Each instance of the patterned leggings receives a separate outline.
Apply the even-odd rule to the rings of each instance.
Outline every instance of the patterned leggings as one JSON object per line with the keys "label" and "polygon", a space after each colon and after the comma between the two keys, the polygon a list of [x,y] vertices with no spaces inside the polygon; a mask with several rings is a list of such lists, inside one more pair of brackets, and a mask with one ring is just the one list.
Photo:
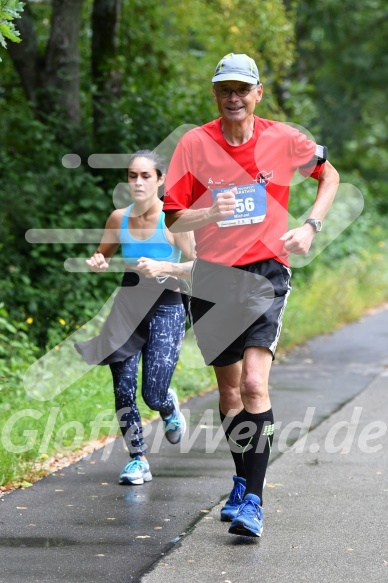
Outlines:
{"label": "patterned leggings", "polygon": [[159,305],[149,325],[149,333],[148,338],[141,351],[121,362],[109,364],[113,378],[116,412],[124,439],[131,457],[145,454],[146,446],[143,437],[141,418],[136,403],[136,394],[138,378],[138,365],[142,355],[142,396],[144,401],[149,408],[160,412],[162,417],[168,417],[173,411],[173,403],[171,398],[168,394],[168,390],[173,373],[177,363],[185,331],[185,311],[182,304],[175,305]]}

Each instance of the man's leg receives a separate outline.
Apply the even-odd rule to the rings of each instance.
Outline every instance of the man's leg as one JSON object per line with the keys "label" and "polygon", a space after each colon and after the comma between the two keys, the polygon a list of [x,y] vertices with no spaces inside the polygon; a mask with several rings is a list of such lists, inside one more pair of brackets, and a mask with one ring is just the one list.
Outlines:
{"label": "man's leg", "polygon": [[230,440],[230,433],[234,426],[233,419],[241,412],[244,407],[242,401],[240,388],[242,369],[242,360],[231,365],[220,367],[215,366],[214,368],[218,383],[220,399],[219,401],[220,417],[236,468],[236,475],[245,479],[245,470],[241,453],[237,448],[233,446]]}
{"label": "man's leg", "polygon": [[247,347],[244,353],[241,382],[241,397],[244,407],[240,415],[240,422],[249,425],[248,438],[240,437],[239,442],[244,449],[244,464],[246,475],[246,494],[253,494],[258,495],[262,503],[263,495],[263,485],[272,445],[274,420],[269,395],[269,375],[272,362],[272,353],[265,347]]}
{"label": "man's leg", "polygon": [[232,521],[228,533],[247,536],[261,536],[263,528],[262,499],[263,486],[273,438],[273,416],[268,391],[268,381],[272,358],[272,354],[267,348],[259,347],[249,347],[245,349],[240,379],[240,397],[242,409],[238,412],[239,399],[236,389],[237,367],[222,372],[218,369],[217,376],[222,397],[221,416],[227,407],[233,406],[235,410],[228,410],[229,424],[226,430],[229,445],[236,463],[236,468],[241,467],[246,480],[234,476],[235,485],[227,502],[221,511],[221,520]]}
{"label": "man's leg", "polygon": [[261,347],[249,347],[245,350],[243,361],[224,367],[214,367],[217,377],[220,394],[220,411],[226,435],[236,467],[236,475],[245,478],[247,482],[246,493],[256,494],[262,500],[262,490],[272,442],[273,424],[273,416],[268,391],[268,381],[272,360],[272,354],[268,349]]}
{"label": "man's leg", "polygon": [[231,522],[235,517],[243,500],[246,484],[244,463],[242,453],[242,449],[233,442],[230,435],[231,431],[233,431],[235,419],[243,409],[243,404],[241,398],[240,386],[242,369],[242,360],[234,364],[222,367],[214,367],[218,382],[220,397],[219,407],[221,420],[235,465],[235,474],[233,477],[234,484],[227,501],[221,510],[221,521]]}

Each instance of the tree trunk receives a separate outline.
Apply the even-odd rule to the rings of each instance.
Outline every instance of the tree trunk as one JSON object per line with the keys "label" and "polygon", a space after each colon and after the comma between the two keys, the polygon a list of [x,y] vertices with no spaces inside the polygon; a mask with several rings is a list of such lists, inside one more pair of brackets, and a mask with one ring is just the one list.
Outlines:
{"label": "tree trunk", "polygon": [[42,64],[39,59],[33,16],[28,4],[26,4],[17,25],[22,41],[21,43],[9,43],[8,51],[13,62],[16,70],[19,75],[27,100],[31,103],[32,107],[36,107],[37,95],[37,91],[39,84],[40,71],[42,68]]}
{"label": "tree trunk", "polygon": [[48,113],[58,110],[65,115],[67,120],[74,123],[79,123],[81,118],[80,103],[80,83],[79,79],[80,59],[79,42],[81,19],[81,11],[83,0],[53,0],[51,26],[51,34],[47,47],[45,63],[45,80],[46,88],[49,92]]}
{"label": "tree trunk", "polygon": [[96,147],[101,142],[105,142],[105,147],[109,147],[109,130],[104,123],[110,112],[111,100],[119,98],[121,86],[121,77],[115,66],[114,60],[117,50],[119,21],[121,9],[121,0],[95,0],[93,5],[92,22],[92,45],[91,68],[92,78],[95,89],[92,97],[93,103],[93,118],[94,132]]}
{"label": "tree trunk", "polygon": [[79,71],[80,65],[79,42],[82,0],[53,0],[52,5],[51,30],[44,57],[40,56],[38,50],[32,11],[27,4],[17,24],[22,38],[22,43],[10,43],[9,52],[19,76],[27,98],[37,117],[41,118],[48,114],[57,113],[67,123],[79,124],[81,118],[79,88]]}

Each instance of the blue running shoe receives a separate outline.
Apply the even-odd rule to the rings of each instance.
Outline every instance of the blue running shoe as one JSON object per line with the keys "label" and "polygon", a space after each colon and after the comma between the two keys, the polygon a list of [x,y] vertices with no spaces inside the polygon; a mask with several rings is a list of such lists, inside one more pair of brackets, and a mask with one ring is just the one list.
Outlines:
{"label": "blue running shoe", "polygon": [[152,480],[152,476],[149,465],[148,461],[141,460],[140,456],[136,456],[124,467],[119,476],[119,484],[131,485],[140,485],[144,483]]}
{"label": "blue running shoe", "polygon": [[221,521],[232,522],[236,515],[240,506],[243,501],[244,496],[246,487],[246,479],[242,477],[233,476],[234,485],[232,490],[227,501],[221,510],[220,517],[221,515]]}
{"label": "blue running shoe", "polygon": [[165,430],[165,435],[168,441],[173,444],[176,444],[180,442],[186,430],[186,421],[184,416],[180,410],[178,401],[178,397],[173,389],[169,388],[168,392],[171,397],[173,401],[174,406],[174,410],[172,414],[166,418],[162,418],[165,424],[164,432]]}
{"label": "blue running shoe", "polygon": [[229,533],[246,536],[257,537],[261,536],[263,529],[263,515],[262,508],[260,505],[260,498],[254,494],[247,494],[244,499],[229,529]]}

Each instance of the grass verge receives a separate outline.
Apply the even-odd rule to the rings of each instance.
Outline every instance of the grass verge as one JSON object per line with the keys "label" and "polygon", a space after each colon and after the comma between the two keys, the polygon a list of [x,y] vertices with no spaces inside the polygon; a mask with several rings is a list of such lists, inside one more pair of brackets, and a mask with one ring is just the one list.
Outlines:
{"label": "grass verge", "polygon": [[327,266],[318,266],[309,280],[298,284],[293,284],[293,290],[290,296],[283,320],[282,334],[280,340],[279,347],[280,353],[285,352],[315,336],[332,332],[347,323],[358,320],[368,309],[378,306],[388,301],[388,256],[380,252],[366,254],[361,258],[351,258],[337,262],[334,268]]}

